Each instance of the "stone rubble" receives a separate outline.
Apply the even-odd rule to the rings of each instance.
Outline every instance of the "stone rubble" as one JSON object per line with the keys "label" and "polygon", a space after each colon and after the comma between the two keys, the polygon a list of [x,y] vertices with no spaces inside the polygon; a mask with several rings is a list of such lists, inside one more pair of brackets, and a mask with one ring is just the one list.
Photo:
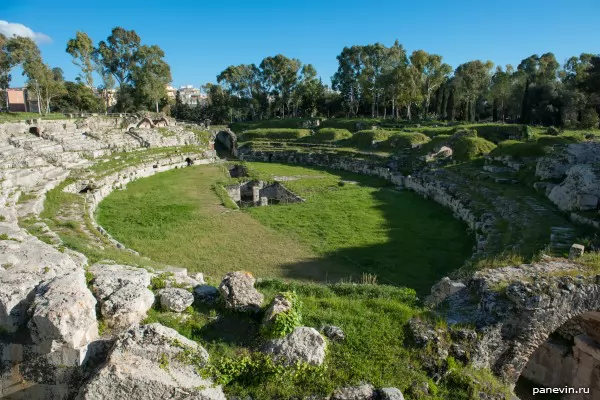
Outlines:
{"label": "stone rubble", "polygon": [[194,301],[194,295],[186,289],[176,288],[167,288],[159,291],[158,294],[160,301],[161,308],[169,311],[178,312],[182,312],[192,305]]}

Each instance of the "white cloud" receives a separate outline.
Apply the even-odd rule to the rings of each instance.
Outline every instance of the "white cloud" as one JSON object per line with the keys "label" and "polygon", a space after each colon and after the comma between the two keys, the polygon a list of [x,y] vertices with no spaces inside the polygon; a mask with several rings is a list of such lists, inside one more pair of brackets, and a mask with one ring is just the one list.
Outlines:
{"label": "white cloud", "polygon": [[39,44],[46,43],[51,43],[52,39],[48,36],[42,33],[35,32],[31,29],[23,24],[15,23],[11,23],[7,21],[0,20],[0,33],[7,37],[18,36],[31,38],[35,42]]}

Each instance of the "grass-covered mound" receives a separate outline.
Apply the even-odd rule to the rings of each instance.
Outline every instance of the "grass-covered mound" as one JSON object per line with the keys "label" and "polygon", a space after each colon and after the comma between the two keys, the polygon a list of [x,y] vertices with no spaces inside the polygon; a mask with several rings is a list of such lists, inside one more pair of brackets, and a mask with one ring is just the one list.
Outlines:
{"label": "grass-covered mound", "polygon": [[277,128],[276,128],[263,128],[259,129],[256,129],[245,131],[242,134],[238,135],[238,141],[248,141],[260,139],[281,140],[293,140],[302,138],[310,135],[310,130],[306,129]]}
{"label": "grass-covered mound", "polygon": [[382,179],[342,172],[267,163],[249,163],[252,175],[268,181],[274,176],[291,176],[297,179],[285,183],[286,187],[306,199],[305,203],[248,208],[241,211],[229,211],[220,204],[220,199],[212,188],[214,183],[226,179],[223,170],[217,166],[199,166],[166,172],[130,183],[127,190],[114,192],[100,204],[97,217],[100,224],[122,243],[157,261],[183,266],[219,278],[229,271],[250,269],[259,277],[280,277],[335,282],[342,278],[357,277],[366,272],[377,275],[381,282],[411,287],[425,294],[433,283],[451,271],[459,268],[471,253],[472,239],[468,236],[462,223],[454,219],[448,210],[411,192],[396,192]]}
{"label": "grass-covered mound", "polygon": [[311,137],[317,142],[331,142],[343,140],[352,137],[352,133],[347,129],[325,128],[321,128]]}
{"label": "grass-covered mound", "polygon": [[[324,325],[336,325],[344,331],[345,339],[341,341],[328,341],[325,363],[320,368],[304,365],[283,367],[257,351],[267,338],[260,324],[262,313],[254,316],[227,311],[222,306],[196,305],[183,316],[152,309],[146,322],[158,322],[174,328],[187,337],[201,343],[210,353],[210,364],[199,371],[203,375],[212,377],[217,384],[222,384],[228,396],[250,397],[256,400],[303,398],[310,396],[329,396],[336,388],[368,382],[377,387],[398,387],[408,398],[431,399],[474,399],[472,391],[494,393],[505,390],[489,372],[472,370],[450,358],[448,360],[449,374],[436,384],[430,379],[420,362],[420,351],[412,346],[406,323],[409,319],[423,314],[423,310],[417,305],[414,290],[375,284],[334,284],[288,283],[278,280],[267,280],[256,284],[257,289],[265,295],[265,307],[279,293],[294,293],[300,305],[301,324],[318,329]],[[423,385],[429,385],[428,393],[422,392]]]}
{"label": "grass-covered mound", "polygon": [[569,135],[554,136],[544,135],[538,136],[534,139],[526,141],[509,140],[500,142],[496,148],[489,153],[492,157],[509,156],[518,159],[534,157],[540,157],[546,155],[553,146],[567,145],[568,144],[582,142],[585,137],[581,134],[567,134]]}
{"label": "grass-covered mound", "polygon": [[402,132],[400,133],[396,133],[390,136],[385,143],[385,146],[395,149],[410,149],[417,146],[422,145],[430,141],[429,137],[421,133],[415,132]]}
{"label": "grass-covered mound", "polygon": [[378,125],[381,121],[380,119],[370,118],[352,118],[354,119],[338,118],[323,120],[320,125],[321,128],[326,128],[345,129],[351,132],[356,132],[362,130],[368,130],[373,126]]}
{"label": "grass-covered mound", "polygon": [[237,134],[241,133],[246,130],[263,129],[293,129],[302,128],[303,124],[312,121],[312,119],[300,118],[290,118],[288,119],[262,120],[257,121],[241,122],[237,122],[230,124],[230,128]]}
{"label": "grass-covered mound", "polygon": [[385,130],[362,130],[357,132],[348,140],[348,144],[360,148],[371,148],[374,141],[380,142],[389,139],[393,132]]}

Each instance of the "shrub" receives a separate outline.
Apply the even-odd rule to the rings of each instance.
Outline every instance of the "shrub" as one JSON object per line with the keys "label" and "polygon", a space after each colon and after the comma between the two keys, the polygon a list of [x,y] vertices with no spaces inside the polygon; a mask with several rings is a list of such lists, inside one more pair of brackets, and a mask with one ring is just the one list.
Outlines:
{"label": "shrub", "polygon": [[471,125],[469,128],[476,130],[478,136],[494,143],[511,139],[523,140],[531,138],[532,134],[531,130],[527,125],[509,124],[482,124],[480,125]]}
{"label": "shrub", "polygon": [[490,152],[490,155],[494,157],[504,156],[508,156],[520,159],[521,158],[544,156],[545,152],[542,145],[540,147],[539,143],[531,141],[529,142],[523,142],[515,140],[505,140],[507,141],[500,142],[496,148]]}
{"label": "shrub", "polygon": [[313,136],[315,140],[320,142],[335,141],[346,139],[352,137],[352,133],[347,129],[325,128],[321,128],[316,132],[314,136]]}
{"label": "shrub", "polygon": [[388,139],[393,133],[393,132],[382,130],[363,130],[356,133],[349,139],[349,143],[354,146],[359,147],[367,148],[372,146],[374,141],[384,141]]}
{"label": "shrub", "polygon": [[598,114],[595,109],[591,108],[587,108],[582,112],[581,121],[579,125],[581,129],[585,129],[598,128],[599,124],[599,118]]}
{"label": "shrub", "polygon": [[310,135],[310,130],[306,129],[275,128],[270,128],[266,129],[256,129],[245,131],[237,138],[241,141],[245,141],[259,139],[288,140],[298,139]]}
{"label": "shrub", "polygon": [[560,130],[559,132],[558,128],[552,126],[547,128],[546,133],[548,135],[554,136],[558,136],[560,134]]}
{"label": "shrub", "polygon": [[262,331],[263,335],[269,338],[278,338],[283,337],[292,332],[297,327],[301,326],[302,321],[301,312],[302,304],[297,295],[294,291],[287,291],[279,294],[281,296],[291,303],[291,307],[288,311],[277,314],[271,322],[263,327]]}
{"label": "shrub", "polygon": [[351,132],[356,132],[362,130],[368,129],[375,125],[379,124],[380,120],[376,119],[355,119],[335,118],[333,119],[324,120],[321,124],[321,128],[328,128],[345,129]]}
{"label": "shrub", "polygon": [[417,145],[421,145],[430,141],[429,137],[421,133],[409,133],[403,132],[392,135],[386,142],[386,145],[392,148],[412,148]]}

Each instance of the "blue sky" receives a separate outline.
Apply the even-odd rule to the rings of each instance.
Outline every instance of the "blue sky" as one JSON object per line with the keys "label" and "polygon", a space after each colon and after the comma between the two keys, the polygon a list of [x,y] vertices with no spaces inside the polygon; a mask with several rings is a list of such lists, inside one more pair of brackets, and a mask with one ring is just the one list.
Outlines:
{"label": "blue sky", "polygon": [[[66,78],[72,80],[79,73],[65,52],[66,42],[79,30],[87,32],[95,42],[106,39],[113,27],[118,26],[135,30],[146,44],[157,44],[165,51],[167,60],[171,66],[174,86],[189,84],[196,86],[215,80],[217,74],[229,65],[245,63],[260,63],[263,57],[280,53],[314,65],[326,84],[337,68],[336,57],[344,46],[380,42],[390,46],[396,38],[410,51],[420,49],[439,54],[454,68],[461,63],[475,59],[492,60],[496,65],[517,64],[524,58],[535,53],[554,52],[561,64],[568,57],[585,52],[600,53],[600,0],[524,0],[484,1],[480,0],[376,1],[320,1],[308,0],[300,2],[255,0],[203,1],[82,1],[54,1],[0,0],[0,21],[23,24],[34,32],[49,36],[50,40],[38,35],[44,59],[51,65],[63,68]],[[24,80],[19,71],[14,71],[12,86],[22,85]]]}

